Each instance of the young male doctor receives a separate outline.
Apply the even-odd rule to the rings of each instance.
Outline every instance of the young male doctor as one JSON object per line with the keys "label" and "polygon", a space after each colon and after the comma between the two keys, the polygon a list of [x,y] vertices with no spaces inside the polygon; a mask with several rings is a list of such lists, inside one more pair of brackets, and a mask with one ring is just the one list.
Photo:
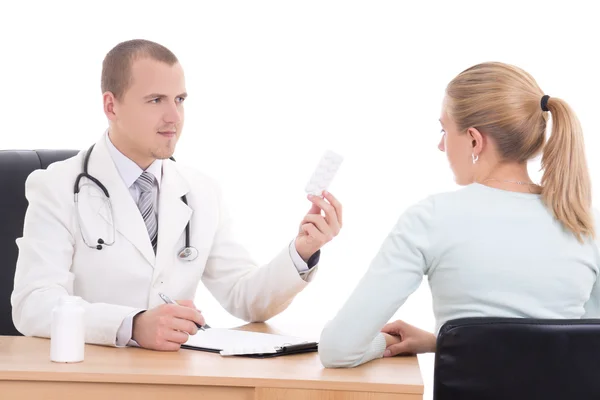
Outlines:
{"label": "young male doctor", "polygon": [[[26,194],[29,204],[25,217],[23,237],[17,240],[19,253],[11,302],[14,325],[23,335],[50,337],[52,312],[62,295],[80,296],[85,302],[86,343],[119,346],[135,345],[155,350],[176,350],[206,322],[192,302],[200,280],[230,314],[247,321],[264,321],[283,311],[312,278],[317,267],[320,248],[339,233],[342,223],[342,206],[331,194],[309,198],[313,206],[301,222],[298,236],[286,245],[272,261],[261,267],[256,266],[244,248],[233,239],[231,222],[216,184],[206,176],[170,160],[183,127],[186,92],[183,69],[173,53],[159,44],[144,40],[133,40],[118,44],[107,54],[103,64],[101,83],[105,113],[109,121],[109,128],[93,147],[72,158],[33,172],[26,181]],[[177,300],[179,304],[165,304],[159,292]]]}

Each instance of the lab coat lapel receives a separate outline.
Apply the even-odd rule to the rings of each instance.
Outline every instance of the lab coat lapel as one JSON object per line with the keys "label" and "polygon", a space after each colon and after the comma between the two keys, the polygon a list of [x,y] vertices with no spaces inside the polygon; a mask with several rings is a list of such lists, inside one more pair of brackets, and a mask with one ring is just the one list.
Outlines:
{"label": "lab coat lapel", "polygon": [[[155,263],[155,255],[149,237],[148,232],[140,212],[128,189],[125,185],[111,157],[107,147],[105,135],[96,143],[89,161],[88,171],[91,176],[95,177],[105,186],[108,191],[112,207],[113,217],[116,230],[135,246],[150,265],[154,267]],[[99,210],[100,214],[110,225],[111,219],[105,207],[101,207]],[[119,240],[118,236],[115,240]]]}
{"label": "lab coat lapel", "polygon": [[189,184],[177,169],[175,162],[168,160],[163,160],[163,172],[158,203],[158,238],[157,257],[159,261],[156,266],[164,266],[172,259],[173,255],[177,253],[183,248],[185,235],[185,228],[190,220],[192,213],[192,209],[182,201],[181,197],[189,193],[190,189]]}

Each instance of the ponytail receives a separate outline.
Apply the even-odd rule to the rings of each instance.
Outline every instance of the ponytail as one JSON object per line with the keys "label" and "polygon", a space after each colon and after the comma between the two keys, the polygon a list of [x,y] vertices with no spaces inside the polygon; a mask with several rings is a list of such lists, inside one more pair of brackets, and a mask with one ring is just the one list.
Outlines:
{"label": "ponytail", "polygon": [[584,237],[595,237],[591,204],[591,184],[586,161],[583,136],[581,127],[577,118],[566,102],[557,98],[550,98],[546,106],[552,117],[552,130],[551,135],[543,150],[541,165],[544,172],[541,181],[543,201],[565,228],[573,232],[579,241],[583,243]]}

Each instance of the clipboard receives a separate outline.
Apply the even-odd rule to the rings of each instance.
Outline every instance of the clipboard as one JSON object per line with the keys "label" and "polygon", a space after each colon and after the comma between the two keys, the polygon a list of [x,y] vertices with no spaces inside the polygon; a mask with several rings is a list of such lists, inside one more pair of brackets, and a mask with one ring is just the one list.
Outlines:
{"label": "clipboard", "polygon": [[301,338],[271,334],[254,332],[213,328],[210,328],[204,331],[200,331],[195,335],[190,337],[187,342],[180,346],[184,349],[217,353],[223,356],[238,356],[254,358],[269,358],[281,356],[305,353],[318,351],[318,343],[313,341],[307,341]]}
{"label": "clipboard", "polygon": [[264,358],[270,358],[288,355],[300,354],[318,351],[318,342],[308,342],[304,343],[285,346],[274,348],[274,352],[246,352],[236,353],[232,351],[204,348],[186,345],[185,344],[181,345],[181,348],[185,349],[210,352],[220,354],[223,356],[228,356],[243,357],[263,359]]}

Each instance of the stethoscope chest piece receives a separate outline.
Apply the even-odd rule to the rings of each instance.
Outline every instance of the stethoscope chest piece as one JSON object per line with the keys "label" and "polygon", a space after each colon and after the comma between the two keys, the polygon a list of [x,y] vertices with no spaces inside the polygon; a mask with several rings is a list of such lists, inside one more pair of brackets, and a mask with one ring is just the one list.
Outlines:
{"label": "stethoscope chest piece", "polygon": [[191,261],[195,260],[198,256],[198,251],[195,247],[191,246],[187,246],[189,247],[185,247],[179,252],[178,257],[180,260],[187,261]]}

